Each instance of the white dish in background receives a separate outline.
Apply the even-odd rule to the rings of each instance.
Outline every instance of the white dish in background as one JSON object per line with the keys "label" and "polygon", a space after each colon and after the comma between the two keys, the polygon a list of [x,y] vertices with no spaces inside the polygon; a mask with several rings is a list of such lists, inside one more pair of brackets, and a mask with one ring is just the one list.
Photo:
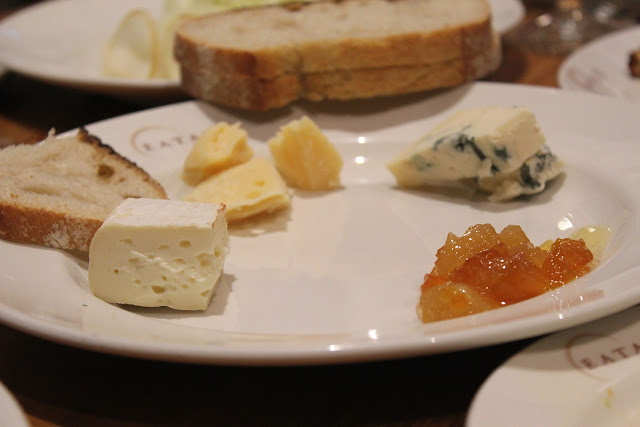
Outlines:
{"label": "white dish in background", "polygon": [[560,88],[584,91],[621,98],[634,101],[640,101],[640,78],[635,78],[630,74],[628,65],[629,55],[632,51],[640,48],[640,25],[638,25],[611,33],[593,41],[578,49],[567,58],[560,67],[558,77]]}
{"label": "white dish in background", "polygon": [[15,398],[2,382],[0,382],[0,425],[9,427],[28,427],[29,425],[26,416],[23,411],[18,402]]}
{"label": "white dish in background", "polygon": [[488,0],[492,10],[493,26],[499,34],[504,34],[521,22],[525,14],[525,8],[523,4],[520,0]]}
{"label": "white dish in background", "polygon": [[175,96],[180,94],[177,81],[154,79],[123,79],[107,77],[101,73],[101,60],[104,47],[122,19],[129,11],[138,8],[145,8],[157,19],[163,12],[163,2],[155,0],[51,0],[30,6],[0,21],[0,63],[12,70],[30,77],[50,83],[98,93],[120,96]]}
{"label": "white dish in background", "polygon": [[[163,2],[155,0],[52,0],[28,7],[0,22],[0,62],[10,69],[28,76],[51,83],[99,93],[121,96],[147,97],[152,96],[175,96],[180,94],[178,82],[172,80],[146,79],[124,79],[105,77],[101,72],[101,58],[105,44],[111,36],[124,16],[134,8],[146,8],[156,19],[163,14]],[[494,25],[500,31],[506,31],[522,19],[524,8],[519,0],[491,0],[494,14]]]}
{"label": "white dish in background", "polygon": [[[288,109],[266,114],[234,113],[193,101],[158,108],[89,125],[88,130],[157,177],[174,199],[189,190],[178,178],[192,138],[215,121],[242,122],[258,155],[270,156],[265,143],[284,124],[305,114],[315,121],[343,155],[342,189],[324,194],[294,193],[292,210],[245,227],[231,229],[231,252],[226,262],[224,275],[209,309],[204,312],[179,312],[166,309],[121,308],[94,298],[88,287],[86,259],[58,250],[0,241],[0,321],[17,329],[58,342],[103,352],[147,358],[200,363],[246,364],[310,364],[387,359],[445,352],[499,343],[560,330],[628,308],[640,300],[639,194],[635,189],[640,183],[640,142],[635,123],[637,112],[626,102],[582,93],[504,84],[478,83],[434,94],[344,103],[297,104]],[[461,319],[422,325],[415,312],[423,275],[432,269],[437,249],[443,245],[448,231],[461,235],[470,225],[488,222],[500,229],[509,224],[520,224],[534,243],[569,235],[575,228],[595,224],[610,226],[613,237],[599,269],[565,287],[517,305]],[[545,191],[532,199],[490,204],[482,195],[453,195],[399,190],[385,165],[391,156],[457,109],[487,105],[526,105],[535,112],[552,150],[567,163],[567,175],[551,183]]]}
{"label": "white dish in background", "polygon": [[538,341],[510,359],[493,373],[482,386],[474,398],[467,420],[467,427],[537,426],[626,427],[640,425],[640,408],[637,403],[640,389],[640,307],[635,307],[624,312],[555,334]]}

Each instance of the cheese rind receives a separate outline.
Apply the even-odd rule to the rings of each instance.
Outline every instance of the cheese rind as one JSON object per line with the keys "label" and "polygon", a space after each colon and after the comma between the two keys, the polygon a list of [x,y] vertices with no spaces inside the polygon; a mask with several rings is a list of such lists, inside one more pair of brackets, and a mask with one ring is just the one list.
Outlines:
{"label": "cheese rind", "polygon": [[248,161],[253,157],[253,150],[247,143],[248,133],[237,123],[231,125],[221,122],[206,129],[198,138],[194,144],[184,162],[182,177],[183,181],[190,185],[196,185],[217,172]]}
{"label": "cheese rind", "polygon": [[478,188],[491,193],[490,200],[504,200],[523,194],[532,194],[543,190],[546,182],[562,172],[563,164],[545,147],[545,138],[533,113],[525,107],[485,107],[458,111],[437,126],[430,132],[397,154],[387,165],[400,187],[438,186],[466,180],[477,183]]}
{"label": "cheese rind", "polygon": [[289,184],[300,189],[315,191],[328,190],[340,187],[340,175],[343,164],[341,156],[336,149],[312,120],[305,116],[298,120],[294,120],[281,128],[277,135],[269,140],[268,144],[277,169]]}
{"label": "cheese rind", "polygon": [[92,292],[99,298],[107,302],[149,307],[165,306],[181,310],[203,310],[207,308],[223,269],[225,258],[229,250],[229,237],[224,213],[225,205],[196,203],[171,200],[137,199],[127,199],[114,209],[93,237],[89,254],[89,282]]}
{"label": "cheese rind", "polygon": [[257,157],[247,162],[225,170],[208,178],[197,186],[183,198],[183,200],[210,203],[222,203],[226,205],[226,217],[229,222],[240,220],[263,213],[269,213],[284,209],[290,206],[291,200],[286,184],[275,168],[266,158]]}

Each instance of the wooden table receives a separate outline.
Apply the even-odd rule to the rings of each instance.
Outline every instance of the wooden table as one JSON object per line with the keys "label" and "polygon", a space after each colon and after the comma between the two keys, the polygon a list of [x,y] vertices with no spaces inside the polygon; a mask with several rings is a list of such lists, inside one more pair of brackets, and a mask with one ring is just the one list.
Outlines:
{"label": "wooden table", "polygon": [[[406,426],[462,426],[473,396],[491,372],[531,340],[527,340],[454,353],[405,360],[332,366],[269,368],[226,367],[187,365],[132,359],[91,352],[52,343],[0,325],[0,379],[18,399],[33,426],[98,426],[187,425],[379,425]],[[0,79],[0,145],[38,142],[53,127],[60,131],[149,107],[119,101],[103,96],[52,86],[10,73]],[[556,74],[563,57],[534,55],[506,45],[503,66],[488,80],[557,87]],[[16,4],[12,8],[0,10],[0,19],[20,7]],[[528,19],[541,11],[529,8]]]}

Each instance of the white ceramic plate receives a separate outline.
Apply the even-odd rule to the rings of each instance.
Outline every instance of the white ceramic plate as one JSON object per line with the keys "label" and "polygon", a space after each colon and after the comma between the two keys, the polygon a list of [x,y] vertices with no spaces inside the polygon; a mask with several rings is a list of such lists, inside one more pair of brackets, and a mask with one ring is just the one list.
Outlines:
{"label": "white ceramic plate", "polygon": [[177,81],[155,79],[123,79],[106,77],[101,72],[101,59],[104,47],[122,19],[129,11],[138,8],[147,8],[155,18],[159,18],[163,10],[163,2],[155,0],[54,0],[38,3],[12,15],[0,22],[0,63],[12,70],[43,81],[93,92],[122,96],[148,97],[153,96],[173,96],[180,93]]}
{"label": "white ceramic plate", "polygon": [[[292,210],[255,224],[231,229],[231,253],[226,262],[224,275],[209,310],[195,313],[118,307],[96,299],[87,287],[87,260],[62,251],[0,241],[0,320],[15,328],[56,341],[100,351],[149,358],[208,363],[253,364],[302,364],[371,360],[437,353],[499,343],[559,330],[627,308],[639,300],[640,237],[638,231],[640,138],[636,128],[637,110],[620,100],[566,91],[486,83],[479,83],[437,94],[348,103],[299,104],[287,110],[260,115],[231,113],[197,102],[181,103],[89,125],[87,129],[147,170],[163,184],[173,199],[189,190],[178,177],[193,137],[215,121],[242,122],[258,155],[269,156],[265,143],[281,126],[306,113],[318,124],[343,155],[342,189],[325,194],[294,193]],[[463,233],[470,225],[487,222],[500,229],[509,224],[519,224],[535,243],[570,234],[574,228],[593,224],[608,225],[614,234],[602,264],[596,271],[558,290],[514,306],[461,319],[422,325],[415,314],[422,278],[433,266],[436,250],[444,244],[447,232]],[[566,176],[551,183],[545,192],[531,199],[493,204],[480,195],[455,195],[398,190],[385,165],[392,155],[457,109],[488,104],[529,106],[537,115],[551,147],[567,164]]]}
{"label": "white ceramic plate", "polygon": [[504,34],[516,26],[523,18],[525,14],[525,8],[520,0],[488,0],[492,9],[493,23],[496,30],[499,34]]}
{"label": "white ceramic plate", "polygon": [[467,427],[537,426],[626,427],[640,425],[640,408],[637,403],[640,389],[640,307],[635,307],[622,313],[552,335],[535,343],[509,360],[490,376],[474,398],[467,420]]}
{"label": "white ceramic plate", "polygon": [[564,61],[559,71],[558,80],[561,87],[567,89],[584,91],[621,98],[634,101],[640,101],[640,78],[635,78],[630,75],[628,66],[629,54],[634,50],[640,48],[640,26],[634,26],[602,37],[588,44],[577,50]]}
{"label": "white ceramic plate", "polygon": [[[123,17],[133,8],[147,8],[155,18],[162,16],[164,2],[156,0],[50,0],[27,8],[0,22],[0,63],[13,70],[34,78],[57,84],[95,92],[128,97],[173,96],[180,93],[177,82],[171,80],[119,79],[102,76],[100,63],[103,48]],[[495,27],[500,31],[506,31],[522,19],[524,8],[519,0],[492,0]]]}
{"label": "white ceramic plate", "polygon": [[16,399],[6,387],[3,383],[0,382],[0,425],[4,426],[19,427],[27,427],[29,424],[23,411]]}

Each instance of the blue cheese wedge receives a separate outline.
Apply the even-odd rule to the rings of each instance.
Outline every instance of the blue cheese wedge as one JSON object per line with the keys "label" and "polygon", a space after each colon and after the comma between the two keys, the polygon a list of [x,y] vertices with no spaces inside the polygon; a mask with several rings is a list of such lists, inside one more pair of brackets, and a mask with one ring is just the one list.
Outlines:
{"label": "blue cheese wedge", "polygon": [[229,242],[224,205],[169,200],[141,199],[130,198],[124,201],[112,211],[92,239],[89,255],[89,282],[92,292],[99,298],[107,302],[149,307],[165,306],[181,310],[203,310],[207,308],[223,269],[225,258],[229,250]]}
{"label": "blue cheese wedge", "polygon": [[430,132],[397,154],[387,165],[400,187],[442,186],[457,182],[471,182],[483,191],[490,192],[490,200],[505,200],[523,194],[532,194],[543,190],[546,182],[562,172],[563,164],[546,147],[545,138],[533,113],[525,107],[487,107],[459,111],[438,125]]}
{"label": "blue cheese wedge", "polygon": [[518,169],[506,174],[497,174],[489,177],[479,178],[477,182],[479,188],[488,193],[490,201],[501,201],[511,199],[518,196],[538,193],[544,190],[547,182],[553,179],[563,172],[564,168],[564,163],[553,154],[545,144],[535,155],[525,161]]}

